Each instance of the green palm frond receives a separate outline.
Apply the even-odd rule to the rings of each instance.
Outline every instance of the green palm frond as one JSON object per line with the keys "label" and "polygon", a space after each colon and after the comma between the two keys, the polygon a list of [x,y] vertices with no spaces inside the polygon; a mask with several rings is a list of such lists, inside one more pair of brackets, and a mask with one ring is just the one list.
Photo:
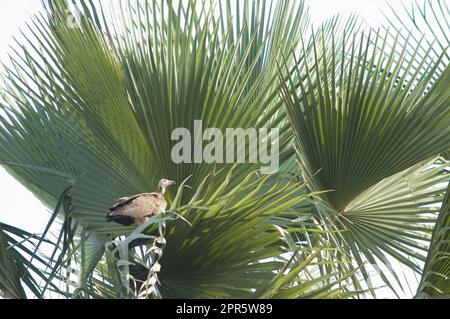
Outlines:
{"label": "green palm frond", "polygon": [[[41,283],[49,278],[45,270],[52,267],[52,261],[43,253],[36,254],[35,249],[39,243],[43,241],[49,247],[53,246],[51,242],[36,235],[6,224],[0,222],[0,256],[1,260],[0,281],[0,290],[6,298],[25,299],[32,295],[38,298],[43,298],[44,295]],[[49,285],[53,290],[58,290],[54,283],[50,282]],[[27,295],[26,291],[31,294]]]}
{"label": "green palm frond", "polygon": [[[380,271],[384,266],[401,287],[401,283],[396,270],[387,257],[391,256],[420,274],[425,259],[438,209],[435,205],[443,201],[444,188],[442,184],[449,180],[449,175],[442,172],[450,163],[444,162],[436,167],[430,169],[436,161],[432,160],[416,165],[411,168],[390,177],[377,184],[359,196],[347,206],[346,210],[339,215],[331,217],[337,219],[333,222],[338,228],[348,230],[339,234],[341,247],[346,247],[342,249],[355,258],[356,264],[360,264],[363,260],[367,260],[375,269],[386,283],[390,285],[387,275]],[[368,267],[361,267],[366,280],[369,280]],[[330,219],[326,214],[323,218]]]}
{"label": "green palm frond", "polygon": [[425,264],[421,281],[417,293],[416,297],[421,298],[427,297],[438,298],[449,298],[450,294],[450,258],[449,254],[450,236],[450,183],[447,187],[446,194],[441,207],[433,232],[427,258]]}
{"label": "green palm frond", "polygon": [[[211,11],[199,10],[196,1],[175,5],[170,1],[135,1],[121,2],[120,7],[101,11],[98,4],[83,2],[78,7],[82,15],[79,29],[67,24],[68,14],[63,3],[51,2],[48,11],[30,22],[28,44],[19,46],[5,74],[6,88],[3,92],[2,110],[7,114],[1,120],[0,128],[1,150],[0,161],[18,178],[50,206],[54,206],[63,190],[71,185],[72,215],[88,230],[99,230],[104,233],[124,232],[122,227],[104,223],[104,213],[116,197],[151,190],[160,178],[169,177],[179,182],[191,175],[190,185],[194,190],[213,167],[211,163],[175,164],[171,158],[172,141],[170,132],[177,127],[192,129],[195,120],[201,119],[205,127],[271,128],[280,127],[281,160],[292,158],[289,147],[291,139],[277,92],[275,60],[293,49],[308,20],[303,2],[274,5],[271,16],[263,10],[270,1],[259,1],[242,7],[226,4],[226,14],[217,16]],[[235,183],[260,166],[251,164],[238,166]],[[231,15],[244,11],[241,22],[230,26]],[[249,12],[258,12],[253,21],[248,21]],[[124,22],[127,28],[119,28]]]}
{"label": "green palm frond", "polygon": [[7,298],[20,299],[26,299],[26,294],[21,283],[21,275],[18,269],[18,265],[12,254],[10,250],[8,250],[9,246],[4,235],[2,226],[0,228],[0,258],[2,266],[0,272],[0,290],[3,296]]}
{"label": "green palm frond", "polygon": [[277,259],[283,251],[280,246],[280,235],[268,221],[273,217],[289,213],[289,209],[308,198],[301,194],[302,187],[296,184],[281,182],[267,186],[268,177],[260,178],[253,174],[249,175],[237,186],[226,192],[232,176],[230,173],[223,183],[217,176],[206,177],[200,188],[186,206],[180,208],[176,211],[190,222],[192,226],[182,221],[178,221],[169,228],[166,236],[167,242],[161,261],[162,267],[160,277],[162,283],[161,290],[162,295],[167,298],[182,297],[207,298],[217,296],[228,298],[247,298],[252,296],[252,291],[272,278],[283,262]]}
{"label": "green palm frond", "polygon": [[[414,62],[416,66],[423,59],[429,62],[438,60],[440,55],[443,55],[433,77],[433,81],[437,80],[448,66],[450,59],[448,49],[450,45],[450,36],[448,35],[450,16],[450,9],[446,0],[415,0],[410,4],[403,2],[400,10],[395,10],[388,4],[390,10],[385,10],[384,14],[389,27],[400,33],[400,43],[412,49],[407,52],[407,58],[413,59],[412,52],[414,47],[423,42],[427,43],[427,46],[431,46],[431,54],[427,56],[426,47],[418,48],[416,61]],[[450,151],[441,153],[447,160],[450,159]]]}
{"label": "green palm frond", "polygon": [[[392,59],[386,60],[382,54],[376,54],[375,46],[370,46],[370,40],[353,41],[344,45],[342,52],[335,51],[331,54],[326,54],[312,66],[303,65],[304,61],[299,65],[307,71],[304,80],[299,82],[297,92],[286,86],[283,90],[286,108],[295,134],[298,155],[306,176],[312,176],[321,169],[317,177],[313,179],[315,188],[319,190],[333,190],[325,196],[328,203],[340,212],[358,195],[381,180],[448,149],[450,145],[449,131],[448,90],[441,90],[448,82],[450,71],[449,67],[429,93],[423,94],[437,65],[429,65],[430,73],[413,87],[413,80],[418,74],[401,72],[400,68],[403,64],[399,62],[394,64]],[[319,39],[315,44],[316,51],[326,50]],[[396,83],[398,75],[403,79],[411,77],[409,81],[400,84]],[[383,42],[383,38],[376,34],[374,42]],[[430,122],[435,124],[424,130],[424,125]],[[325,72],[327,65],[331,65],[332,72]],[[390,51],[393,58],[395,51]]]}
{"label": "green palm frond", "polygon": [[[408,2],[401,1],[401,6],[395,8],[386,0],[388,10],[383,10],[386,21],[386,29],[396,30],[389,34],[399,34],[399,42],[404,46],[409,47],[406,58],[411,59],[414,66],[418,67],[421,61],[426,60],[428,64],[433,61],[437,61],[444,51],[443,56],[433,76],[433,80],[436,80],[445,70],[450,60],[448,49],[450,45],[450,37],[448,33],[449,27],[450,9],[446,0],[416,0]],[[418,58],[414,57],[414,48],[419,46],[416,56]],[[431,54],[427,53],[428,47],[431,47]],[[426,43],[426,46],[422,46],[421,43]]]}
{"label": "green palm frond", "polygon": [[[294,241],[290,236],[290,232],[308,231],[312,237],[319,236],[324,232],[318,229],[310,229],[290,228],[286,230],[274,228],[270,221],[275,217],[288,215],[295,216],[294,207],[310,198],[302,191],[303,185],[286,181],[280,183],[267,185],[268,178],[262,178],[252,173],[230,191],[226,190],[233,174],[229,173],[225,181],[221,180],[220,175],[214,174],[205,178],[200,188],[187,204],[182,205],[178,199],[166,214],[178,213],[184,218],[165,221],[167,229],[164,236],[163,245],[158,253],[162,257],[158,261],[158,289],[163,298],[266,298],[271,297],[312,298],[334,294],[334,296],[356,296],[361,293],[339,287],[355,270],[343,276],[337,274],[319,275],[317,269],[319,261],[314,257],[322,250],[333,250],[337,249],[323,243],[321,247],[313,247],[306,241]],[[115,241],[113,249],[105,255],[105,259],[97,265],[96,271],[92,275],[92,281],[82,288],[83,292],[89,291],[89,296],[95,298],[106,293],[113,297],[134,298],[136,283],[145,281],[149,274],[149,269],[155,267],[155,258],[149,264],[138,255],[142,244],[132,244],[138,240],[152,240],[156,230],[149,225],[164,221],[156,219],[136,230],[121,242]],[[183,190],[182,186],[177,193],[177,199],[181,198]],[[289,255],[296,256],[295,261],[285,259]],[[149,228],[149,232],[141,233],[145,228]],[[286,270],[290,273],[287,277],[283,275]],[[270,192],[264,191],[269,186]],[[98,276],[101,268],[102,276]],[[144,250],[152,249],[147,246]]]}
{"label": "green palm frond", "polygon": [[[355,290],[349,286],[349,279],[356,274],[359,268],[337,271],[336,270],[321,274],[320,269],[324,266],[332,266],[336,264],[336,261],[324,261],[321,255],[326,251],[331,252],[339,250],[323,240],[317,247],[313,247],[308,240],[301,241],[297,236],[300,233],[296,232],[291,233],[281,228],[278,228],[286,244],[286,251],[283,256],[291,256],[273,279],[266,285],[256,290],[256,295],[260,298],[295,299],[296,298],[344,298],[361,297],[370,291],[359,291]],[[327,233],[318,229],[309,228],[303,235],[308,234],[313,238],[314,234],[323,237]]]}
{"label": "green palm frond", "polygon": [[[343,43],[340,51],[335,50],[327,51],[320,34],[315,42],[314,64],[309,64],[306,59],[300,61],[297,72],[305,75],[298,83],[289,76],[282,90],[287,113],[292,125],[300,167],[306,177],[310,177],[309,188],[316,191],[329,191],[322,195],[323,203],[317,206],[319,219],[339,229],[349,230],[335,237],[337,247],[343,247],[347,257],[351,255],[358,266],[367,261],[376,265],[380,263],[391,268],[384,254],[389,254],[419,272],[420,268],[403,255],[424,261],[431,230],[421,223],[434,223],[436,208],[424,208],[429,204],[442,202],[442,187],[435,186],[449,178],[444,169],[449,164],[443,161],[439,167],[429,170],[434,161],[422,162],[450,148],[448,100],[450,95],[445,88],[450,72],[448,67],[432,87],[428,87],[432,77],[440,61],[427,66],[429,71],[426,76],[420,76],[418,68],[411,68],[411,61],[405,61],[404,56],[396,57],[396,49],[379,51],[379,47],[385,47],[385,38],[377,34],[374,39],[361,37],[360,41],[356,38],[350,43]],[[386,276],[380,273],[384,281],[391,286]],[[363,266],[362,271],[367,280],[368,276]]]}

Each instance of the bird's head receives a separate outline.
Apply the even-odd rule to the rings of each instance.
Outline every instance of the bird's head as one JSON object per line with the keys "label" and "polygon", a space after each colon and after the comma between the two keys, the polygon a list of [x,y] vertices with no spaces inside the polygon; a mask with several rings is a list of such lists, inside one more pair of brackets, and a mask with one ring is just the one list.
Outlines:
{"label": "bird's head", "polygon": [[159,191],[163,194],[165,193],[166,187],[176,184],[174,181],[166,179],[161,179],[159,183]]}

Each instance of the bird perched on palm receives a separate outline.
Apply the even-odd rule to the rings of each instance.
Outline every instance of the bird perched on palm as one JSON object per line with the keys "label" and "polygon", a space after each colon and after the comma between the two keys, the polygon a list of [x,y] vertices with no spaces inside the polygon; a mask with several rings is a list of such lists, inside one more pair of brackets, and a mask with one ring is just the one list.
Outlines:
{"label": "bird perched on palm", "polygon": [[164,212],[167,206],[167,202],[164,197],[165,191],[168,186],[176,184],[175,182],[167,179],[162,179],[159,183],[158,189],[156,192],[139,194],[127,197],[120,198],[116,200],[116,204],[110,208],[107,214],[106,221],[112,221],[127,226],[133,225],[137,227],[145,223],[151,218],[159,215]]}

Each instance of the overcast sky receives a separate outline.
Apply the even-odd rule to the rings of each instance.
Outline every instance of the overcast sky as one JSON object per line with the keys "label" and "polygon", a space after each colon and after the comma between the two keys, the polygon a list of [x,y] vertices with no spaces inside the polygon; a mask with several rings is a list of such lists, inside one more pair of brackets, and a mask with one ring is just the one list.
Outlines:
{"label": "overcast sky", "polygon": [[[0,221],[8,224],[13,225],[34,233],[42,233],[49,216],[47,209],[27,190],[6,173],[4,169],[0,167],[0,208]],[[380,8],[386,8],[385,0],[311,0],[306,2],[308,2],[313,24],[316,26],[326,19],[336,13],[344,13],[357,12],[371,27],[376,28],[379,26],[383,18]],[[0,62],[6,63],[8,57],[9,45],[13,43],[13,37],[16,37],[20,42],[21,36],[19,30],[24,29],[26,20],[41,8],[41,0],[15,0],[13,1],[1,1],[0,8]],[[390,0],[389,3],[394,7],[400,7],[402,1],[398,0]],[[411,3],[411,0],[402,0],[406,4]],[[385,297],[391,296],[388,291]]]}

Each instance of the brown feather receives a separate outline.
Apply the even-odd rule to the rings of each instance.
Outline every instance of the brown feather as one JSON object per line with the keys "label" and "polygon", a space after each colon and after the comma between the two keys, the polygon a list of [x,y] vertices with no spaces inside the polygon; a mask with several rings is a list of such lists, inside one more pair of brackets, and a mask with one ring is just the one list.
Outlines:
{"label": "brown feather", "polygon": [[141,195],[139,194],[137,195],[126,197],[116,199],[116,203],[109,209],[109,212],[112,212],[121,206],[126,204],[132,201],[137,197]]}
{"label": "brown feather", "polygon": [[137,226],[146,222],[150,218],[161,214],[167,208],[167,203],[163,195],[158,192],[153,193],[145,193],[117,199],[116,204],[110,208],[108,215],[109,220],[132,220],[135,225]]}

